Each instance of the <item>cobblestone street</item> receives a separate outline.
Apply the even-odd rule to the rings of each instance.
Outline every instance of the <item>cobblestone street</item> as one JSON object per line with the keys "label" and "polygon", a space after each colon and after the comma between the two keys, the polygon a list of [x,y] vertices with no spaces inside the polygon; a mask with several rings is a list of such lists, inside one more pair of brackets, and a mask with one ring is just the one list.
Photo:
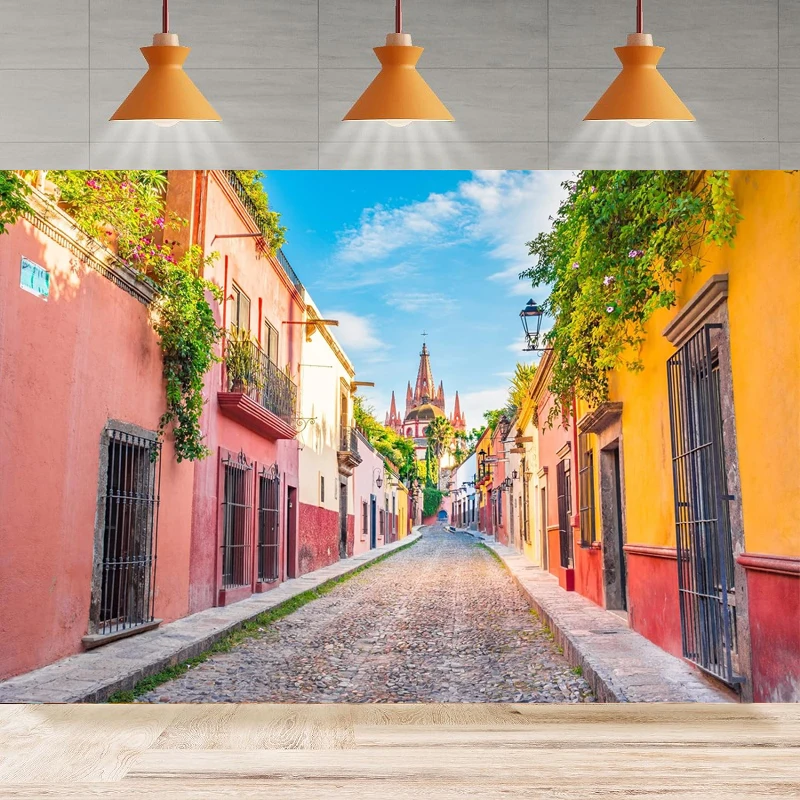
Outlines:
{"label": "cobblestone street", "polygon": [[468,535],[448,533],[436,528],[428,529],[420,542],[353,578],[269,627],[259,638],[251,638],[228,653],[217,654],[179,678],[162,685],[140,699],[145,702],[433,702],[437,701],[556,702],[593,702],[588,684],[573,670],[529,608],[515,584],[493,555]]}

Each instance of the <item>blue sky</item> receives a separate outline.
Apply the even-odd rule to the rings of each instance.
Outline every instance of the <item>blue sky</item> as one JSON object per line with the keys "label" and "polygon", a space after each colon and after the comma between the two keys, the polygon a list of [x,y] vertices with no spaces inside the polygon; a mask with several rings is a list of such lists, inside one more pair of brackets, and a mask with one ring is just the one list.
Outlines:
{"label": "blue sky", "polygon": [[265,184],[272,208],[279,212],[288,230],[284,252],[324,315],[341,321],[332,331],[356,366],[358,380],[373,380],[377,387],[363,391],[382,420],[394,389],[402,412],[407,382],[416,376],[423,331],[427,331],[435,382],[443,381],[450,414],[455,390],[459,391],[469,428],[482,425],[482,411],[503,405],[514,364],[531,356],[522,352],[522,331],[518,315],[529,296],[541,301],[547,291],[518,280],[518,273],[531,263],[526,243],[549,226],[548,216],[555,214],[563,192],[560,185],[570,173],[547,172],[363,171],[287,171],[266,173]]}

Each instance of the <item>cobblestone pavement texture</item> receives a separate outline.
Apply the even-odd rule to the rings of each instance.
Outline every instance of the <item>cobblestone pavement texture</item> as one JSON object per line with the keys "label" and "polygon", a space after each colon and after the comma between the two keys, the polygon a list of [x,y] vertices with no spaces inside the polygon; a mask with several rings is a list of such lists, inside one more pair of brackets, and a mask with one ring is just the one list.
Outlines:
{"label": "cobblestone pavement texture", "polygon": [[349,580],[226,653],[217,654],[179,678],[162,685],[139,699],[144,702],[594,702],[589,685],[571,668],[502,565],[470,536],[437,528],[428,529],[419,543]]}

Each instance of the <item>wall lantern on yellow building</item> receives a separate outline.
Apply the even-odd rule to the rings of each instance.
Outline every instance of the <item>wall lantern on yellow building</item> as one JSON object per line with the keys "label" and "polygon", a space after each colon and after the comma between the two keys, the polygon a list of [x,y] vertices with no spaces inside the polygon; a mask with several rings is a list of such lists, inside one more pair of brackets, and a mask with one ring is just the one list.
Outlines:
{"label": "wall lantern on yellow building", "polygon": [[180,46],[177,34],[169,32],[169,19],[168,0],[163,0],[162,15],[163,19],[162,32],[154,35],[152,46],[140,48],[148,66],[148,70],[114,114],[110,121],[148,121],[162,127],[170,127],[182,121],[221,121],[221,118],[182,68],[191,48]]}
{"label": "wall lantern on yellow building", "polygon": [[553,348],[544,348],[539,346],[540,340],[542,319],[544,315],[544,309],[531,298],[519,314],[522,323],[525,336],[526,345],[523,351],[544,352]]}
{"label": "wall lantern on yellow building", "polygon": [[412,46],[410,35],[402,31],[402,0],[396,0],[396,19],[395,32],[387,35],[385,46],[373,48],[381,65],[381,70],[347,114],[342,121],[383,121],[394,127],[404,127],[415,121],[453,121],[453,117],[415,68],[424,48]]}
{"label": "wall lantern on yellow building", "polygon": [[643,32],[643,17],[642,0],[637,0],[637,32],[628,35],[626,46],[616,47],[615,51],[622,64],[622,70],[584,119],[588,121],[622,121],[636,127],[645,127],[656,121],[695,121],[694,117],[657,69],[657,65],[665,49],[653,45],[652,35]]}

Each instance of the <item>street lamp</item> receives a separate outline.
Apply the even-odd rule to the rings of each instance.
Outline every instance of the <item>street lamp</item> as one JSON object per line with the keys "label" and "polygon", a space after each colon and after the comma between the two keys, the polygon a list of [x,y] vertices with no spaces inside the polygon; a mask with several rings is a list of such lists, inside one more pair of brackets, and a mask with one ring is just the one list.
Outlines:
{"label": "street lamp", "polygon": [[512,476],[513,480],[517,480],[518,478],[518,472],[517,470],[513,470],[512,472]]}
{"label": "street lamp", "polygon": [[547,348],[539,347],[542,320],[544,313],[544,309],[539,305],[530,299],[519,315],[521,320],[525,336],[526,344],[524,351],[543,352],[551,350],[553,348]]}
{"label": "street lamp", "polygon": [[[383,469],[380,467],[374,467],[373,470],[373,478],[378,489],[382,488],[383,482],[382,473]],[[377,478],[375,475],[376,471],[378,473]]]}

